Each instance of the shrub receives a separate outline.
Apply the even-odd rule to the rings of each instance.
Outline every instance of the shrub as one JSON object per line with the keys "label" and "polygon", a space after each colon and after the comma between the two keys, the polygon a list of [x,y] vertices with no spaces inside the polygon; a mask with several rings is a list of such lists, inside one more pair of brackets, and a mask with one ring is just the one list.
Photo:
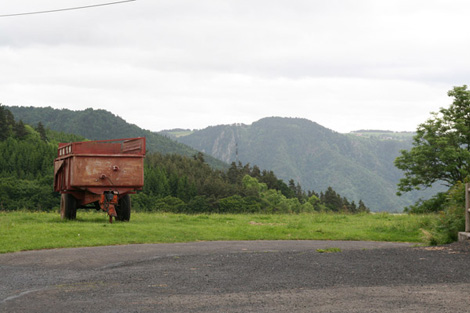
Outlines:
{"label": "shrub", "polygon": [[410,213],[417,214],[434,213],[438,212],[443,211],[446,205],[448,194],[445,192],[440,192],[434,196],[430,199],[426,200],[419,199],[415,204],[405,208],[404,211]]}
{"label": "shrub", "polygon": [[439,213],[439,222],[429,231],[424,230],[423,232],[429,244],[446,244],[458,240],[458,232],[465,230],[465,183],[458,182],[451,188],[450,188],[446,195],[446,202],[445,200],[444,210]]}

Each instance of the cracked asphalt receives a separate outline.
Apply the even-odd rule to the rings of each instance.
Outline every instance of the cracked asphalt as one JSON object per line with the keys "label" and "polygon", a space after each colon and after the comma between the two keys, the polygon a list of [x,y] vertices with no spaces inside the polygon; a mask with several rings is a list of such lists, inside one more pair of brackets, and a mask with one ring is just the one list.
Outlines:
{"label": "cracked asphalt", "polygon": [[[0,255],[0,312],[428,312],[470,312],[470,271],[467,266],[470,260],[470,244],[466,242],[437,247],[416,247],[411,244],[400,243],[338,241],[241,241],[235,242],[207,242],[168,244],[152,244],[30,251]],[[317,249],[340,248],[340,253],[320,253]]]}

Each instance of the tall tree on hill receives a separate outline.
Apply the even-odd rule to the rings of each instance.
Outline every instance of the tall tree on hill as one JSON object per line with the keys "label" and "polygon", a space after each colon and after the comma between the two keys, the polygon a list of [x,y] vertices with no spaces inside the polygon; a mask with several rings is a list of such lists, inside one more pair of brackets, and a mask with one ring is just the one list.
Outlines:
{"label": "tall tree on hill", "polygon": [[17,123],[16,123],[14,127],[15,135],[18,139],[24,139],[28,133],[24,124],[22,120],[21,120]]}
{"label": "tall tree on hill", "polygon": [[6,119],[5,110],[0,104],[0,141],[2,141],[8,138],[9,128]]}
{"label": "tall tree on hill", "polygon": [[0,103],[0,141],[2,141],[9,137],[11,133],[13,126],[14,128],[15,122],[14,117],[11,112],[2,105]]}
{"label": "tall tree on hill", "polygon": [[36,129],[37,132],[39,133],[41,140],[46,141],[47,141],[46,131],[43,124],[40,122],[38,122]]}
{"label": "tall tree on hill", "polygon": [[423,187],[430,187],[437,182],[443,182],[448,188],[454,185],[459,181],[463,181],[470,173],[470,92],[465,85],[461,87],[455,87],[448,92],[448,96],[453,97],[453,102],[449,108],[441,108],[438,113],[432,113],[432,117],[418,127],[417,132],[413,140],[413,146],[410,151],[402,150],[400,156],[395,159],[395,166],[404,172],[405,177],[400,180],[398,187],[399,194]]}
{"label": "tall tree on hill", "polygon": [[293,179],[290,179],[288,183],[289,189],[292,195],[292,198],[297,192],[297,190],[295,182]]}
{"label": "tall tree on hill", "polygon": [[359,206],[357,210],[359,212],[369,212],[369,209],[367,208],[362,200],[359,201]]}
{"label": "tall tree on hill", "polygon": [[324,202],[327,208],[331,210],[336,212],[342,210],[343,208],[343,201],[340,195],[335,192],[332,187],[328,187],[323,196],[322,202]]}

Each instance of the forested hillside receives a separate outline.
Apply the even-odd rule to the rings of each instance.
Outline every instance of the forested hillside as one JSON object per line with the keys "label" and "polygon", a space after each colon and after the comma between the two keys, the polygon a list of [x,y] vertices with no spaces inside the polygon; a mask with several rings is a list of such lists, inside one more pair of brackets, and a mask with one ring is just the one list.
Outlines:
{"label": "forested hillside", "polygon": [[46,130],[40,122],[33,127],[23,123],[22,119],[16,122],[12,113],[0,104],[0,210],[15,210],[19,209],[42,210],[50,210],[59,206],[59,196],[53,192],[53,161],[57,154],[58,141],[82,141],[82,137]]}
{"label": "forested hillside", "polygon": [[262,168],[272,170],[282,179],[295,179],[305,188],[311,190],[325,190],[330,186],[348,198],[354,200],[363,199],[373,211],[399,211],[416,201],[418,196],[427,196],[427,193],[414,193],[401,197],[396,196],[396,185],[402,174],[392,163],[402,149],[408,149],[411,145],[411,141],[405,138],[400,140],[383,140],[373,137],[365,138],[337,133],[308,120],[295,118],[273,118],[262,119],[250,125],[226,125],[210,127],[175,139],[196,149],[227,162],[238,160],[244,163],[256,164]]}
{"label": "forested hillside", "polygon": [[231,167],[226,171],[214,170],[204,162],[201,154],[194,158],[189,158],[178,155],[162,155],[157,153],[146,156],[145,169],[145,182],[143,192],[133,196],[133,205],[137,210],[146,211],[161,211],[181,213],[294,213],[322,211],[360,213],[369,211],[363,201],[356,202],[350,201],[336,192],[330,186],[326,191],[319,194],[302,190],[301,186],[291,180],[288,185],[278,178],[272,171],[261,170],[256,166],[252,166],[232,163]]}
{"label": "forested hillside", "polygon": [[347,135],[337,133],[305,119],[271,118],[263,119],[250,125],[228,125],[211,127],[198,131],[179,131],[177,136],[170,138],[148,131],[127,123],[121,118],[107,111],[89,109],[82,111],[60,110],[49,108],[19,107],[6,107],[15,115],[16,119],[36,126],[40,121],[47,128],[68,133],[74,133],[90,139],[103,139],[145,136],[149,152],[159,152],[163,154],[178,154],[192,157],[200,151],[207,154],[203,157],[213,168],[224,169],[233,161],[258,165],[261,169],[272,170],[282,179],[286,181],[293,179],[301,184],[306,190],[323,191],[330,186],[346,197],[357,202],[362,199],[375,211],[400,211],[406,206],[413,204],[420,197],[426,198],[436,192],[413,192],[400,197],[396,196],[396,185],[402,174],[392,163],[402,149],[409,149],[411,145],[410,136],[386,136],[387,140],[382,140],[369,130]]}
{"label": "forested hillside", "polygon": [[[132,197],[134,211],[158,211],[188,213],[216,212],[223,213],[294,213],[320,211],[345,212],[356,213],[370,211],[363,202],[350,201],[336,192],[331,187],[319,194],[305,190],[291,179],[288,184],[277,178],[273,171],[262,170],[254,166],[233,163],[227,170],[214,169],[206,163],[202,153],[197,153],[191,157],[174,154],[163,154],[156,152],[147,154],[145,161],[145,182],[143,191]],[[0,104],[0,210],[17,210],[21,209],[47,211],[57,209],[59,205],[59,194],[53,191],[53,161],[56,156],[59,142],[84,141],[83,137],[47,130],[40,121],[34,128],[24,124],[22,120],[16,121],[13,114]]]}
{"label": "forested hillside", "polygon": [[[139,137],[146,137],[147,149],[151,152],[159,152],[163,154],[178,154],[188,156],[192,156],[199,152],[188,146],[147,130],[144,130],[135,125],[128,123],[120,117],[104,110],[87,109],[82,111],[74,111],[66,109],[59,110],[48,107],[44,108],[7,106],[5,108],[12,112],[16,119],[21,120],[25,123],[35,125],[41,122],[45,127],[56,131],[80,135],[90,140],[113,139]],[[208,155],[205,160],[215,168],[227,168],[228,165]]]}

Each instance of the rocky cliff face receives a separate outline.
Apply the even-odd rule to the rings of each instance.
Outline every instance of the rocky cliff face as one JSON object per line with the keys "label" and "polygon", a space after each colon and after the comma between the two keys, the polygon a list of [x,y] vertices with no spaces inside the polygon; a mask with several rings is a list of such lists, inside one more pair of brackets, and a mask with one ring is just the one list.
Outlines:
{"label": "rocky cliff face", "polygon": [[219,135],[215,137],[214,142],[209,154],[227,163],[231,163],[237,155],[238,143],[239,137],[238,139],[237,129],[231,128],[226,128],[228,129],[223,129]]}
{"label": "rocky cliff face", "polygon": [[300,183],[305,190],[324,191],[330,186],[342,195],[357,202],[361,198],[373,211],[401,211],[404,207],[413,203],[420,197],[431,196],[435,191],[428,191],[428,195],[422,193],[408,194],[403,197],[396,197],[396,186],[402,174],[392,163],[402,149],[408,149],[411,145],[411,141],[383,140],[376,138],[365,138],[337,133],[309,120],[292,118],[266,118],[249,125],[225,125],[210,127],[187,136],[178,138],[179,141],[222,160],[227,163],[238,161],[258,166],[262,169],[272,170],[277,176],[285,181],[293,179]]}

